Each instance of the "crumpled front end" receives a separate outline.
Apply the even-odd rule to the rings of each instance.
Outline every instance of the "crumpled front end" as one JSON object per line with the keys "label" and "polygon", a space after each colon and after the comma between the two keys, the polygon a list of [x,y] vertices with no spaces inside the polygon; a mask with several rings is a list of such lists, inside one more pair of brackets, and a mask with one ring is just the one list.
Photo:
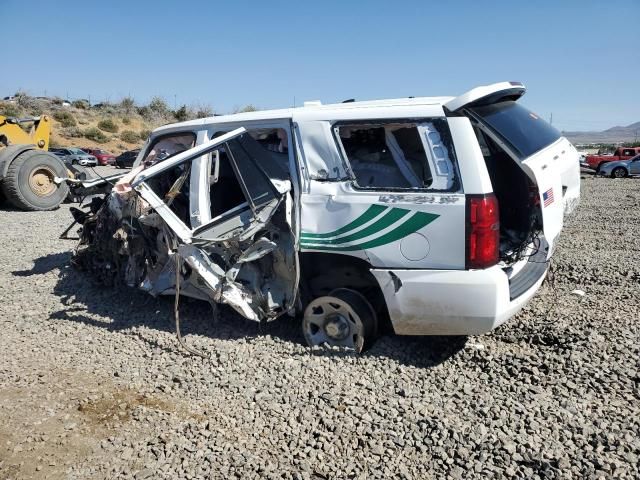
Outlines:
{"label": "crumpled front end", "polygon": [[[250,155],[255,142],[240,129],[219,139],[186,151],[160,165],[147,168],[141,167],[120,178],[111,191],[102,198],[94,198],[87,213],[75,208],[74,219],[82,225],[79,245],[73,258],[73,264],[80,269],[89,272],[104,285],[123,284],[141,289],[155,296],[177,293],[206,301],[229,305],[243,316],[254,321],[270,321],[294,309],[297,292],[297,259],[295,237],[291,226],[292,202],[289,182],[277,182],[264,174],[265,187],[260,189],[260,204],[249,196],[248,201],[204,225],[191,228],[189,220],[177,217],[176,198],[183,198],[183,202],[195,201],[199,198],[214,198],[214,189],[219,188],[223,181],[212,184],[207,176],[203,182],[186,181],[190,175],[199,175],[202,169],[192,168],[191,161],[199,159],[216,147],[226,149],[225,159],[234,163],[234,170],[243,182],[242,172],[250,170],[255,177],[265,172],[256,169],[256,163]],[[203,191],[184,191],[190,185],[202,185]],[[168,191],[158,185],[172,185]],[[164,181],[153,183],[156,178]]]}

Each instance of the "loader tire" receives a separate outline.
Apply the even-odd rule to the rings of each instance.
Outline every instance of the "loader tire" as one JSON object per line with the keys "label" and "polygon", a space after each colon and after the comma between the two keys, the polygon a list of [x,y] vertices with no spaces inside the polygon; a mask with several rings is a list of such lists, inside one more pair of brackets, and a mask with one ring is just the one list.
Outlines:
{"label": "loader tire", "polygon": [[8,202],[18,209],[30,211],[41,211],[57,209],[68,193],[68,185],[64,182],[58,185],[54,181],[54,177],[67,178],[66,166],[58,158],[47,152],[40,150],[29,150],[20,154],[12,161],[2,182],[2,190]]}

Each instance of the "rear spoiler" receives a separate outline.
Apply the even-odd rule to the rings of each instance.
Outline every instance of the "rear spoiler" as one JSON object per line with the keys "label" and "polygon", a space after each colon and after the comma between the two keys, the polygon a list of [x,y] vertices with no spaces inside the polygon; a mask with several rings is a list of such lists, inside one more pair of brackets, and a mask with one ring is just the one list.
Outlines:
{"label": "rear spoiler", "polygon": [[455,112],[463,108],[491,104],[506,100],[517,100],[526,93],[526,87],[520,82],[511,81],[513,82],[501,82],[489,85],[477,87],[461,95],[450,100],[444,104],[445,109],[451,112]]}

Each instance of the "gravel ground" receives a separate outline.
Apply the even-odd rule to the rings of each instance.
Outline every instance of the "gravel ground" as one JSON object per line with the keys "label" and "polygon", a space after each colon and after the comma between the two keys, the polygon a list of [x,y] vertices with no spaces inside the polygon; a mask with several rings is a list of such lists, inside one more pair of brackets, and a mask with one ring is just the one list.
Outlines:
{"label": "gravel ground", "polygon": [[[189,344],[211,354],[211,361],[187,355],[177,348],[173,331],[172,298],[156,299],[131,289],[104,289],[68,267],[74,243],[56,238],[69,221],[68,205],[54,212],[30,213],[1,210],[0,306],[0,478],[457,478],[638,478],[640,449],[639,353],[640,281],[640,180],[584,178],[582,204],[568,222],[554,260],[554,278],[516,318],[489,335],[468,338],[384,337],[364,356],[309,351],[294,320],[280,320],[263,328],[226,310],[214,323],[207,304],[188,300],[182,303],[183,334]],[[571,293],[575,288],[587,292],[583,297]]]}

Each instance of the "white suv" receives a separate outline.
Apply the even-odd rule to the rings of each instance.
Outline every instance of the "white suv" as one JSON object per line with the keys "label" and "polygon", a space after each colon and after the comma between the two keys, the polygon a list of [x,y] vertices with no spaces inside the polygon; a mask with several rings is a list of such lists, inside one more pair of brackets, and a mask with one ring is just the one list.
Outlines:
{"label": "white suv", "polygon": [[175,294],[177,279],[181,294],[229,305],[249,320],[270,321],[284,314],[300,314],[305,337],[310,345],[344,346],[360,352],[386,324],[398,335],[461,335],[486,333],[513,316],[533,296],[542,283],[565,216],[579,201],[579,171],[577,150],[548,123],[516,102],[526,91],[521,83],[504,82],[474,89],[458,97],[411,98],[326,105],[312,101],[299,108],[219,116],[160,127],[152,133],[130,173],[125,175],[94,213],[79,217],[84,226],[76,263],[155,294]]}

